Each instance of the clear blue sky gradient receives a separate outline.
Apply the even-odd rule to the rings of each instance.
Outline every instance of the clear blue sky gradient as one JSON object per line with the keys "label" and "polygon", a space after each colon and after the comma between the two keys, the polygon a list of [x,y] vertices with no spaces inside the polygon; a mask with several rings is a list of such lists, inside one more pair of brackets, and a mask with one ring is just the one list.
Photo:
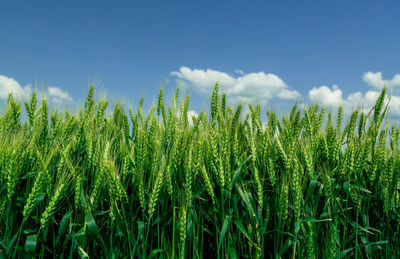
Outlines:
{"label": "clear blue sky gradient", "polygon": [[123,96],[135,101],[144,96],[147,100],[155,98],[160,85],[175,87],[175,78],[169,74],[184,65],[193,69],[212,69],[233,74],[236,69],[241,69],[246,73],[262,71],[278,75],[293,89],[305,96],[312,87],[338,84],[346,96],[350,92],[367,90],[368,86],[360,79],[363,73],[369,71],[382,71],[384,78],[390,79],[400,71],[400,1],[330,1],[326,0],[312,1],[106,1],[6,1],[0,1],[0,74],[16,79],[22,85],[38,82],[45,85],[57,86],[68,91],[74,99],[84,99],[89,82],[99,81],[102,88],[113,94]]}

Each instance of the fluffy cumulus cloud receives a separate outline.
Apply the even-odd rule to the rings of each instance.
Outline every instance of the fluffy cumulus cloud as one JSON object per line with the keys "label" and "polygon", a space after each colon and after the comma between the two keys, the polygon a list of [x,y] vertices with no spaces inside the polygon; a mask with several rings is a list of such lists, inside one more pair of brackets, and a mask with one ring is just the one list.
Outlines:
{"label": "fluffy cumulus cloud", "polygon": [[0,75],[0,100],[4,100],[8,98],[9,94],[12,94],[14,98],[18,100],[23,99],[29,98],[30,97],[32,93],[32,89],[30,85],[23,87],[14,79],[3,75]]}
{"label": "fluffy cumulus cloud", "polygon": [[[335,85],[331,88],[326,86],[316,87],[309,91],[308,95],[311,103],[316,104],[320,104],[328,108],[333,108],[335,109],[342,105],[345,113],[350,113],[356,109],[366,113],[375,105],[376,101],[380,94],[380,91],[374,90],[370,90],[364,93],[360,92],[355,92],[350,94],[346,97],[343,97],[342,90],[337,86]],[[392,95],[389,104],[389,108],[390,114],[396,116],[400,116],[400,96]],[[385,105],[389,100],[388,94],[385,98]]]}
{"label": "fluffy cumulus cloud", "polygon": [[363,81],[367,83],[370,86],[376,88],[381,88],[385,87],[392,88],[399,87],[400,85],[400,74],[395,74],[393,78],[391,80],[387,80],[383,79],[382,74],[381,72],[373,72],[369,71],[365,73],[364,73],[362,77]]}
{"label": "fluffy cumulus cloud", "polygon": [[[6,100],[10,93],[17,101],[23,101],[28,99],[31,97],[33,90],[31,85],[22,86],[14,79],[0,74],[0,100]],[[52,87],[48,87],[46,91],[38,90],[37,93],[40,99],[45,97],[50,98],[51,101],[58,104],[66,102],[71,102],[73,101],[71,97],[68,92],[64,91],[60,88],[51,86]]]}
{"label": "fluffy cumulus cloud", "polygon": [[[270,100],[274,98],[293,100],[301,100],[301,95],[296,91],[289,88],[283,80],[276,75],[262,72],[247,74],[240,70],[236,70],[234,76],[220,71],[208,69],[204,70],[200,69],[193,69],[183,66],[177,71],[170,73],[177,77],[177,81],[182,85],[189,88],[198,93],[204,95],[210,95],[216,82],[218,82],[222,90],[232,102],[250,103],[255,102],[265,104]],[[373,107],[380,93],[380,89],[385,86],[389,88],[395,88],[400,86],[400,74],[395,74],[393,78],[389,80],[383,78],[381,72],[374,72],[368,71],[362,75],[363,81],[373,88],[373,90],[353,92],[345,96],[339,86],[335,85],[331,87],[324,85],[312,88],[308,93],[308,101],[312,104],[320,104],[328,108],[337,109],[340,105],[344,108],[344,112],[348,114],[357,109],[367,113]],[[400,116],[400,96],[396,95],[392,95],[389,107],[391,115]],[[388,101],[388,95],[385,100]],[[304,103],[300,106],[304,107]]]}
{"label": "fluffy cumulus cloud", "polygon": [[[220,71],[208,69],[204,70],[200,69],[193,69],[183,66],[177,71],[170,73],[177,78],[177,80],[180,84],[191,89],[197,93],[208,96],[210,95],[216,82],[218,82],[222,90],[227,96],[231,102],[251,103],[255,102],[265,104],[273,98],[292,100],[302,100],[301,95],[297,91],[290,89],[284,81],[276,75],[262,72],[254,73],[245,73],[240,70],[235,70],[234,76]],[[331,87],[324,85],[315,87],[308,91],[308,99],[303,100],[306,102],[299,105],[305,108],[307,103],[318,104],[334,110],[341,106],[343,107],[345,113],[349,114],[356,109],[367,113],[374,105],[383,87],[393,88],[400,87],[400,74],[395,74],[392,79],[384,79],[381,72],[374,72],[368,71],[362,75],[363,81],[373,88],[362,91],[353,92],[345,96],[339,86],[335,85]],[[389,110],[392,116],[400,117],[400,95],[396,95],[396,90],[390,99]],[[390,96],[386,96],[386,103]],[[191,115],[188,116],[190,121]]]}
{"label": "fluffy cumulus cloud", "polygon": [[218,82],[222,90],[231,101],[250,102],[258,102],[263,104],[275,97],[282,99],[295,99],[300,98],[300,94],[296,91],[290,89],[283,80],[276,75],[272,74],[267,74],[263,72],[245,74],[243,71],[235,71],[239,76],[233,76],[223,72],[209,69],[205,70],[199,69],[193,69],[183,66],[177,71],[171,73],[172,75],[177,77],[180,84],[189,88],[200,94],[209,95],[213,89],[216,82]]}
{"label": "fluffy cumulus cloud", "polygon": [[[374,90],[369,90],[363,93],[359,91],[357,92],[351,93],[345,98],[341,89],[336,84],[331,88],[325,86],[315,87],[309,91],[308,96],[311,103],[318,103],[330,108],[337,108],[341,105],[346,113],[349,113],[356,109],[367,112],[374,106],[376,101],[380,94],[381,89],[385,87],[394,89],[400,86],[400,74],[396,74],[391,80],[383,79],[381,72],[373,72],[369,71],[363,74],[362,78],[365,83],[374,88]],[[393,94],[390,100],[389,107],[390,114],[396,116],[400,116],[400,96]],[[388,94],[385,98],[385,104],[389,99]]]}
{"label": "fluffy cumulus cloud", "polygon": [[342,92],[337,85],[334,85],[332,89],[326,86],[315,87],[311,90],[309,92],[309,97],[312,103],[316,103],[321,104],[328,107],[336,107],[343,104]]}
{"label": "fluffy cumulus cloud", "polygon": [[57,87],[48,87],[47,90],[48,96],[52,98],[53,101],[59,103],[65,101],[71,102],[72,100],[72,99],[68,92],[64,91],[61,89]]}

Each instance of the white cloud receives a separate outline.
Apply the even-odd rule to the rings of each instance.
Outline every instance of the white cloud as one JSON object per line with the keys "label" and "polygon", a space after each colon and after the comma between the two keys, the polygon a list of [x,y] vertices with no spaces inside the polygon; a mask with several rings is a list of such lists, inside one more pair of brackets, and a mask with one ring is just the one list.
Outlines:
{"label": "white cloud", "polygon": [[400,96],[392,96],[390,101],[389,108],[389,114],[394,114],[392,115],[400,116]]}
{"label": "white cloud", "polygon": [[[360,91],[349,94],[346,98],[344,97],[341,89],[335,85],[331,89],[326,86],[315,87],[309,91],[309,98],[312,103],[318,103],[327,107],[336,108],[342,105],[344,109],[344,111],[348,113],[356,109],[367,112],[374,106],[382,88],[385,87],[389,88],[387,92],[390,92],[390,88],[394,88],[400,86],[400,74],[396,74],[391,80],[384,80],[381,72],[373,72],[369,71],[363,74],[362,79],[370,86],[374,88],[374,90],[370,90],[364,93],[360,92]],[[389,105],[390,115],[400,116],[400,96],[396,95],[392,95]],[[385,98],[386,103],[388,100],[388,94]]]}
{"label": "white cloud", "polygon": [[32,93],[32,89],[30,85],[23,87],[15,80],[6,76],[2,75],[0,75],[0,100],[3,100],[8,99],[8,95],[11,93],[15,99],[19,100],[24,99],[26,99],[30,97]]}
{"label": "white cloud", "polygon": [[[328,108],[332,108],[336,109],[341,105],[345,113],[350,113],[356,109],[365,113],[369,112],[375,104],[377,99],[380,95],[380,91],[370,90],[364,93],[359,92],[355,92],[348,95],[347,98],[343,98],[342,92],[338,86],[334,85],[331,89],[326,86],[316,87],[309,91],[309,98],[312,103],[317,103],[325,106]],[[389,111],[390,115],[400,116],[400,96],[392,95],[389,105]],[[386,95],[385,100],[385,106],[388,100],[389,95]]]}
{"label": "white cloud", "polygon": [[276,96],[282,99],[296,99],[301,97],[300,93],[297,92],[297,91],[285,89],[282,89]]}
{"label": "white cloud", "polygon": [[311,90],[309,92],[309,96],[310,100],[314,103],[318,103],[328,107],[338,107],[338,106],[343,104],[342,92],[337,85],[334,85],[332,89],[326,86],[315,87]]}
{"label": "white cloud", "polygon": [[400,74],[395,74],[393,78],[390,80],[385,80],[382,78],[382,74],[383,73],[379,72],[374,73],[370,71],[364,73],[362,77],[363,81],[367,83],[368,85],[378,89],[381,88],[386,87],[391,88],[400,86]]}
{"label": "white cloud", "polygon": [[49,87],[48,86],[47,91],[49,97],[54,97],[51,99],[57,100],[57,102],[62,101],[67,101],[71,102],[72,100],[71,96],[67,93],[69,92],[64,91],[57,87]]}
{"label": "white cloud", "polygon": [[[14,79],[0,74],[0,100],[6,100],[10,92],[14,98],[19,101],[27,100],[31,97],[33,90],[30,84],[23,87]],[[73,101],[71,97],[68,92],[61,89],[57,87],[48,87],[46,91],[37,90],[37,95],[40,99],[42,98],[49,97],[52,102],[59,104],[63,103],[67,101],[69,102]]]}
{"label": "white cloud", "polygon": [[192,69],[183,66],[177,71],[170,73],[178,78],[178,82],[182,85],[190,88],[200,94],[209,95],[212,91],[216,82],[218,82],[222,91],[226,93],[228,98],[234,102],[244,102],[242,101],[256,102],[264,104],[273,98],[276,97],[283,99],[295,99],[301,96],[297,91],[290,90],[284,81],[276,75],[272,74],[267,74],[263,72],[245,74],[240,71],[235,71],[241,76],[235,77],[223,72],[209,69],[205,70],[197,69]]}
{"label": "white cloud", "polygon": [[[171,75],[176,76],[178,81],[181,85],[189,88],[200,94],[210,96],[216,82],[218,82],[222,90],[232,102],[251,103],[258,103],[265,104],[273,98],[287,99],[292,100],[301,98],[299,92],[290,89],[284,81],[275,74],[267,74],[263,72],[245,74],[242,70],[236,70],[234,75],[215,70],[208,69],[204,70],[200,69],[193,69],[183,66],[177,71],[172,72]],[[317,103],[329,108],[337,109],[340,105],[344,107],[344,112],[348,114],[357,109],[366,113],[375,105],[376,101],[380,94],[380,89],[385,86],[389,88],[400,87],[400,74],[395,74],[391,80],[383,79],[381,72],[375,72],[368,71],[362,75],[362,80],[375,89],[364,92],[362,91],[353,92],[344,97],[343,91],[336,85],[329,87],[325,85],[312,88],[308,93],[310,103]],[[400,116],[400,95],[392,95],[389,106],[391,116]],[[386,96],[386,103],[388,100],[388,96]]]}

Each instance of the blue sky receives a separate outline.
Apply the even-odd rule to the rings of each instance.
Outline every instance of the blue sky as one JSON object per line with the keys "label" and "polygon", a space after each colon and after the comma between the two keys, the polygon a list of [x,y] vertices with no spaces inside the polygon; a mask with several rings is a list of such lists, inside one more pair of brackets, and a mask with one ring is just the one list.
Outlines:
{"label": "blue sky", "polygon": [[[280,107],[288,102],[319,103],[335,108],[339,104],[350,107],[355,103],[371,104],[382,84],[395,88],[400,88],[400,4],[394,1],[178,1],[17,1],[0,0],[0,100],[9,91],[24,97],[37,85],[43,95],[47,95],[58,103],[73,103],[85,98],[89,83],[95,83],[110,96],[136,103],[142,96],[149,104],[155,98],[160,85],[172,93],[178,83],[192,95],[191,106],[195,111],[208,104],[208,97],[215,81],[219,81],[223,90],[234,104],[240,101],[259,102],[269,107]],[[400,107],[400,96],[393,96],[393,110]]]}

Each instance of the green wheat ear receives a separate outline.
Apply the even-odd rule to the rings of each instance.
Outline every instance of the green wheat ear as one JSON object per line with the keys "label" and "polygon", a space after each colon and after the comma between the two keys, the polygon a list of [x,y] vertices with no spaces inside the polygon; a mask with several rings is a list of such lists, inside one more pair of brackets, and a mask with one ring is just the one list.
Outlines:
{"label": "green wheat ear", "polygon": [[180,211],[180,217],[179,221],[180,227],[179,231],[180,235],[180,258],[185,258],[185,246],[187,230],[187,210],[186,206],[183,206]]}
{"label": "green wheat ear", "polygon": [[288,217],[288,204],[289,188],[289,184],[285,182],[283,182],[281,188],[279,199],[280,218],[284,223]]}
{"label": "green wheat ear", "polygon": [[164,89],[160,88],[159,95],[158,94],[157,110],[157,115],[159,116],[161,112],[163,105],[163,90]]}
{"label": "green wheat ear", "polygon": [[13,151],[10,157],[8,168],[7,177],[7,196],[9,201],[11,202],[12,196],[14,195],[16,186],[18,182],[17,163],[17,161],[18,159],[16,154],[15,151]]}
{"label": "green wheat ear", "polygon": [[89,89],[88,95],[86,99],[85,104],[84,111],[85,109],[85,114],[87,113],[91,105],[93,96],[94,94],[94,85],[91,85]]}
{"label": "green wheat ear", "polygon": [[41,218],[40,221],[40,229],[41,229],[45,228],[49,220],[55,209],[55,207],[61,197],[64,190],[65,184],[63,183],[61,183],[55,191],[48,205],[43,213]]}
{"label": "green wheat ear", "polygon": [[214,121],[218,118],[217,117],[219,106],[218,99],[219,101],[218,95],[218,91],[219,87],[218,83],[217,83],[214,88],[211,100],[211,116]]}
{"label": "green wheat ear", "polygon": [[386,94],[387,89],[385,88],[383,88],[376,102],[374,109],[373,123],[376,125],[379,119],[379,118],[383,105]]}

